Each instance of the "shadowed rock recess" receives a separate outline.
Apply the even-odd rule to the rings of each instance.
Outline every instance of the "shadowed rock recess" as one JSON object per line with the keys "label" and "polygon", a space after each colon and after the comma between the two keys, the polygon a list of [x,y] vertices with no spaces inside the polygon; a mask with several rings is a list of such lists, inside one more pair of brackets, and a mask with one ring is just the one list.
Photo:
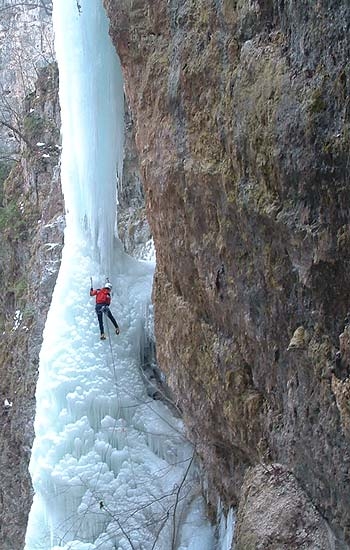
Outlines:
{"label": "shadowed rock recess", "polygon": [[[350,306],[349,151],[350,141],[349,62],[350,10],[348,0],[274,0],[141,0],[103,0],[111,22],[111,35],[122,62],[127,98],[132,115],[149,220],[158,256],[154,290],[158,361],[182,406],[188,428],[205,468],[212,502],[218,491],[226,505],[238,505],[237,549],[347,548],[350,541],[350,485],[349,481],[350,395]],[[251,514],[270,513],[272,493],[277,504],[286,485],[290,506],[279,506],[281,531],[260,526],[253,527]]]}

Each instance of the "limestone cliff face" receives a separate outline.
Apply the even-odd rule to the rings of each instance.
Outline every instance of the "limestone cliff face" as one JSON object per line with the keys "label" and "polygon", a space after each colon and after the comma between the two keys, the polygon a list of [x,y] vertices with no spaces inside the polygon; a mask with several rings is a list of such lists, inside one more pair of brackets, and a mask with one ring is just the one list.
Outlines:
{"label": "limestone cliff face", "polygon": [[58,100],[58,72],[54,64],[40,71],[35,91],[27,97],[24,119],[28,144],[23,146],[21,161],[17,162],[1,188],[0,225],[1,235],[0,251],[1,261],[0,269],[1,303],[0,325],[1,329],[0,352],[0,471],[0,550],[18,550],[24,546],[27,519],[32,499],[32,492],[28,466],[34,434],[33,427],[35,408],[35,391],[42,334],[60,262],[64,228],[63,205],[59,175],[60,139],[59,131],[60,119]]}
{"label": "limestone cliff face", "polygon": [[[111,23],[111,34],[122,62],[128,100],[132,113],[149,218],[158,256],[154,290],[158,359],[183,408],[189,430],[205,466],[213,493],[218,490],[227,505],[240,503],[237,534],[242,533],[252,500],[247,497],[247,480],[258,479],[269,495],[268,479],[253,470],[260,463],[278,463],[291,474],[302,496],[297,502],[311,502],[332,527],[341,549],[350,543],[349,488],[349,316],[350,299],[349,242],[350,49],[349,42],[350,9],[347,0],[328,0],[288,2],[280,0],[233,1],[187,0],[104,1]],[[286,538],[271,546],[270,535],[260,533],[259,548],[320,548],[309,533],[302,546],[295,546]],[[238,548],[257,548],[252,541]],[[328,538],[321,548],[331,548]],[[293,516],[296,526],[300,526],[300,518]]]}

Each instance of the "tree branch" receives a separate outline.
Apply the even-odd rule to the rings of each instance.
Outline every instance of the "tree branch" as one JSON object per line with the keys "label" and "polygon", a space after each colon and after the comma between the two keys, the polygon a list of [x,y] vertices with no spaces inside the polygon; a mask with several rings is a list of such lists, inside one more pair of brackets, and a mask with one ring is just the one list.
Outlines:
{"label": "tree branch", "polygon": [[25,142],[28,147],[32,150],[34,149],[33,145],[28,139],[20,130],[9,123],[2,120],[0,120],[0,125],[1,125],[11,130],[24,142]]}
{"label": "tree branch", "polygon": [[194,459],[194,455],[192,455],[191,459],[180,484],[176,493],[176,498],[174,506],[173,517],[173,526],[172,541],[171,550],[175,550],[176,534],[177,529],[176,526],[176,512],[178,503],[180,499],[180,493],[188,474],[191,467]]}

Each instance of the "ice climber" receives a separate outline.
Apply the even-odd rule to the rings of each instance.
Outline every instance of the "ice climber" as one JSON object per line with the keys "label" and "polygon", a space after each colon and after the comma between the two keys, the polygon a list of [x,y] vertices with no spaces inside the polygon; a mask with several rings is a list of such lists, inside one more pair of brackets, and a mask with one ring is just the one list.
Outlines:
{"label": "ice climber", "polygon": [[90,292],[90,296],[96,296],[96,304],[95,308],[98,319],[100,331],[100,339],[105,341],[106,337],[104,331],[103,314],[104,312],[114,325],[116,334],[120,334],[120,330],[117,322],[111,312],[109,308],[111,301],[111,297],[110,293],[112,289],[112,286],[108,281],[102,289],[94,289],[91,285]]}

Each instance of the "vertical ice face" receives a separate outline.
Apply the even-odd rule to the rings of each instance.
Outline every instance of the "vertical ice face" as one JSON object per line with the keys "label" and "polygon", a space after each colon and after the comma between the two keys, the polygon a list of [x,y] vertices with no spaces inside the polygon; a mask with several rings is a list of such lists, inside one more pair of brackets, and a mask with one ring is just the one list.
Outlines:
{"label": "vertical ice face", "polygon": [[[164,404],[149,397],[146,391],[142,374],[143,345],[148,318],[154,264],[134,260],[123,253],[115,235],[116,173],[121,177],[123,150],[123,89],[119,65],[108,35],[108,23],[100,0],[80,0],[81,14],[76,0],[54,0],[54,26],[59,67],[63,146],[62,161],[62,182],[67,213],[67,226],[61,267],[46,324],[40,360],[35,427],[36,436],[31,461],[31,471],[35,492],[26,538],[26,550],[63,548],[67,550],[141,550],[212,550],[214,546],[212,529],[205,518],[205,506],[199,490],[191,445],[186,440],[181,420]],[[107,341],[100,341],[93,299],[89,297],[90,274],[96,286],[102,284],[107,274],[113,284],[112,310],[122,329],[118,337],[108,319],[104,319]]]}
{"label": "vertical ice face", "polygon": [[55,45],[60,75],[60,97],[62,113],[62,133],[63,141],[62,164],[62,180],[69,227],[73,226],[75,233],[82,229],[90,234],[93,249],[102,264],[110,267],[115,229],[116,201],[116,177],[122,178],[124,112],[123,85],[120,64],[108,34],[108,22],[99,0],[84,0],[79,11],[75,0],[66,0],[54,3],[53,19],[55,35]]}

